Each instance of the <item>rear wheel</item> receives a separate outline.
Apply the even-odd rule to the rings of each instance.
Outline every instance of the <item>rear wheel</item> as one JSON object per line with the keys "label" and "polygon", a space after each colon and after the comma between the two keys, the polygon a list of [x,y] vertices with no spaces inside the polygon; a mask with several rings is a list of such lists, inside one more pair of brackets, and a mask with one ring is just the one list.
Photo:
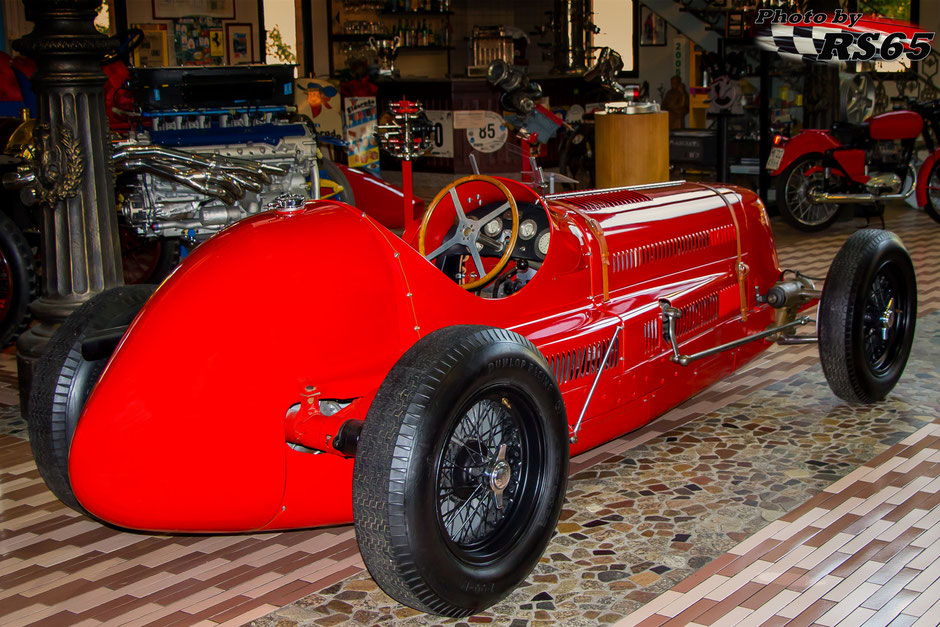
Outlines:
{"label": "rear wheel", "polygon": [[179,238],[147,238],[140,236],[132,227],[121,225],[119,233],[122,255],[122,264],[125,284],[131,285],[142,284],[160,284],[180,262],[181,252],[181,244]]}
{"label": "rear wheel", "polygon": [[82,343],[91,332],[129,324],[156,288],[152,285],[134,285],[115,288],[98,294],[69,316],[53,335],[37,365],[30,393],[27,418],[30,443],[39,472],[49,489],[64,503],[82,513],[86,513],[73,494],[68,476],[68,454],[73,435],[83,408],[94,386],[97,382],[110,356],[95,360],[86,360],[82,354]]}
{"label": "rear wheel", "polygon": [[909,255],[898,237],[889,231],[865,229],[854,233],[841,248],[829,270],[819,306],[819,346],[821,362],[825,376],[833,392],[842,399],[856,403],[869,403],[882,400],[894,387],[902,374],[912,346],[916,317],[917,296],[914,269]]}
{"label": "rear wheel", "polygon": [[927,184],[927,202],[924,209],[927,214],[940,224],[940,161],[936,161],[932,167],[929,174]]}
{"label": "rear wheel", "polygon": [[442,329],[418,341],[392,368],[373,402],[363,428],[356,457],[353,484],[353,509],[357,538],[366,567],[385,592],[402,603],[419,610],[454,617],[470,615],[496,603],[526,578],[538,561],[556,525],[563,500],[568,464],[567,422],[561,394],[538,350],[527,340],[512,332],[484,327],[460,326]]}
{"label": "rear wheel", "polygon": [[778,177],[776,194],[778,206],[781,216],[790,224],[797,229],[808,232],[824,230],[833,224],[838,216],[840,206],[832,204],[812,203],[811,192],[826,190],[826,178],[824,172],[820,171],[807,175],[808,170],[823,166],[823,156],[816,154],[810,154],[798,158],[785,169]]}
{"label": "rear wheel", "polygon": [[333,198],[355,207],[355,197],[351,186],[347,178],[336,164],[328,158],[324,156],[320,160],[320,174],[321,178],[332,182],[343,188]]}

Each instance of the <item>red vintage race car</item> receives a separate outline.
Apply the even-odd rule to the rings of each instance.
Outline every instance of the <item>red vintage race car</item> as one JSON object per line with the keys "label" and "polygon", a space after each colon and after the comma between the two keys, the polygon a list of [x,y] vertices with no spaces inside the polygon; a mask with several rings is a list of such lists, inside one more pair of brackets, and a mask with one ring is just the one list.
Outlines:
{"label": "red vintage race car", "polygon": [[[410,607],[453,617],[477,612],[503,598],[530,573],[549,541],[562,508],[569,457],[641,426],[743,365],[774,343],[818,342],[825,373],[835,394],[854,403],[880,401],[900,378],[910,350],[917,311],[912,261],[897,237],[887,231],[859,230],[837,256],[821,293],[805,275],[780,270],[767,214],[755,194],[738,188],[681,182],[544,196],[515,181],[470,175],[448,186],[430,204],[421,222],[398,237],[360,210],[337,202],[282,200],[277,210],[245,219],[201,245],[154,293],[137,285],[106,292],[86,304],[59,329],[37,373],[29,407],[32,445],[42,476],[61,500],[109,523],[133,529],[181,532],[237,532],[354,523],[363,560],[385,592]],[[821,297],[816,335],[796,332],[813,322],[804,311]]]}

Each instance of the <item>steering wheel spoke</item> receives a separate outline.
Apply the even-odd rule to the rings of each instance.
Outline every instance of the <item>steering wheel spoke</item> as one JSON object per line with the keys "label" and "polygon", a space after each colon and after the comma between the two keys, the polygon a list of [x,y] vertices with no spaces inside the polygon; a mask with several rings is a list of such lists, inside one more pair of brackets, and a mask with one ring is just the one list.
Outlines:
{"label": "steering wheel spoke", "polygon": [[431,253],[424,255],[426,259],[430,260],[434,259],[447,250],[457,244],[461,244],[462,240],[459,229],[456,234],[433,251]]}
{"label": "steering wheel spoke", "polygon": [[482,261],[482,259],[477,248],[475,244],[470,246],[470,255],[476,268],[479,277],[483,277],[486,276],[486,271]]}
{"label": "steering wheel spoke", "polygon": [[[479,276],[478,279],[461,284],[462,288],[469,291],[475,290],[493,281],[507,265],[518,239],[518,232],[520,220],[518,206],[510,190],[500,180],[487,176],[475,175],[459,179],[442,190],[438,194],[428,207],[423,217],[418,233],[418,252],[428,260],[433,260],[453,247],[458,245],[467,249]],[[499,206],[478,219],[467,215],[459,197],[459,187],[471,183],[485,183],[496,187],[505,199]],[[428,254],[425,249],[428,228],[433,214],[448,195],[457,219],[454,235]],[[482,232],[484,225],[503,213],[508,209],[512,217],[512,226],[509,239],[505,243],[487,236]],[[503,250],[499,260],[488,273],[485,268],[477,244],[482,244],[497,252]]]}
{"label": "steering wheel spoke", "polygon": [[476,221],[479,225],[481,229],[485,225],[495,218],[501,215],[508,209],[510,208],[510,204],[507,202],[505,202],[485,216]]}
{"label": "steering wheel spoke", "polygon": [[449,192],[453,204],[458,218],[458,227],[467,226],[468,221],[469,221],[464,211],[457,192],[457,187],[452,187]]}

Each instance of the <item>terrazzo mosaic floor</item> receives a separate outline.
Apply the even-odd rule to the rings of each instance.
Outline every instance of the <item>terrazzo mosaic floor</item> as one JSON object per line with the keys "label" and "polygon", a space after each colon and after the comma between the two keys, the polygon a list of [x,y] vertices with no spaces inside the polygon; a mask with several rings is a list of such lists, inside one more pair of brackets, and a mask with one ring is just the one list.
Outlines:
{"label": "terrazzo mosaic floor", "polygon": [[[904,379],[887,401],[872,407],[852,407],[833,397],[818,366],[770,386],[572,476],[558,531],[532,576],[505,600],[470,622],[518,626],[520,621],[589,625],[615,622],[667,590],[753,534],[940,416],[940,377],[935,356],[940,350],[940,312],[920,320],[915,352]],[[467,621],[445,621],[405,609],[388,598],[364,572],[254,622],[255,627],[286,627],[294,625],[368,624],[391,621],[397,625],[471,624]]]}
{"label": "terrazzo mosaic floor", "polygon": [[[815,511],[839,477],[852,476],[879,460],[878,453],[892,455],[939,415],[938,354],[940,338],[940,229],[920,212],[902,208],[888,210],[887,226],[900,234],[911,251],[918,272],[920,316],[915,355],[902,382],[886,402],[874,408],[855,408],[836,402],[823,381],[814,346],[774,348],[750,365],[644,428],[573,459],[568,498],[557,535],[528,583],[488,612],[462,621],[443,621],[400,607],[380,592],[362,568],[351,527],[237,536],[164,536],[121,532],[90,521],[59,504],[43,486],[32,462],[17,406],[14,355],[7,351],[0,360],[0,625],[239,625],[254,620],[257,627],[347,624],[419,624],[588,625],[612,623],[626,616],[629,624],[732,624],[770,598],[795,603],[794,580],[810,570],[794,565],[760,592],[755,581],[724,585],[744,563],[771,559],[750,545],[767,548],[760,534],[778,533],[807,507]],[[840,243],[861,223],[841,222],[825,233],[807,236],[775,223],[781,265],[823,276]],[[811,602],[815,615],[771,606],[767,624],[808,624],[836,605],[832,590]],[[921,598],[893,620],[930,616]],[[907,587],[898,594],[939,594],[929,583],[921,592]],[[714,591],[728,589],[732,603]],[[918,542],[905,532],[904,542]],[[814,542],[798,532],[799,541]]]}

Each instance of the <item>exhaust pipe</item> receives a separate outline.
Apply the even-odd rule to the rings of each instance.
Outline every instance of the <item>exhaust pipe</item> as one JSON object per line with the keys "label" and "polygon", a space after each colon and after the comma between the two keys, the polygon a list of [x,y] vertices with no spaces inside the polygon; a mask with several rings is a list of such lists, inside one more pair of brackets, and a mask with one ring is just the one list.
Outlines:
{"label": "exhaust pipe", "polygon": [[812,191],[809,195],[813,204],[872,204],[876,202],[899,200],[906,200],[914,193],[916,186],[916,174],[912,166],[908,166],[911,176],[911,185],[909,189],[895,194],[888,194],[878,195],[870,193],[848,194],[835,194],[824,192]]}

